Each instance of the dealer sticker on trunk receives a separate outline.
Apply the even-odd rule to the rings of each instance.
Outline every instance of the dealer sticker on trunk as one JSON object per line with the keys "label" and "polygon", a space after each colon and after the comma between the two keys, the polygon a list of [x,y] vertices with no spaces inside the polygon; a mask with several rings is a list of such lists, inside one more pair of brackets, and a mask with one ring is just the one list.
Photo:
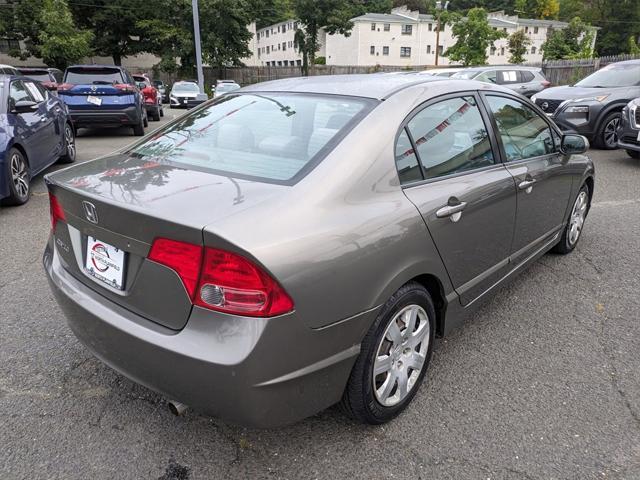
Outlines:
{"label": "dealer sticker on trunk", "polygon": [[124,267],[125,252],[113,246],[89,236],[87,239],[87,251],[85,267],[87,273],[101,281],[117,289],[123,289]]}
{"label": "dealer sticker on trunk", "polygon": [[100,106],[102,102],[102,99],[98,97],[90,95],[88,96],[87,97],[87,102],[93,104],[97,106]]}

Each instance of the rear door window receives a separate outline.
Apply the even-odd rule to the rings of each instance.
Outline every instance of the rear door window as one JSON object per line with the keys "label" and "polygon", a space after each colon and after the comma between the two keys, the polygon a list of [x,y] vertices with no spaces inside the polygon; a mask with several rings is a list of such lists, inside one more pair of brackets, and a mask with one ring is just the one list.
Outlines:
{"label": "rear door window", "polygon": [[526,83],[530,82],[534,80],[534,75],[532,72],[523,70],[524,71],[520,71],[521,83]]}
{"label": "rear door window", "polygon": [[132,155],[145,158],[151,161],[166,162],[215,173],[285,184],[292,184],[326,155],[335,143],[344,135],[375,105],[375,101],[361,98],[315,95],[277,93],[231,94],[224,96],[218,101],[197,110],[148,140],[137,145],[130,151]]}
{"label": "rear door window", "polygon": [[551,129],[546,121],[531,108],[517,100],[504,97],[491,95],[486,97],[497,126],[508,161],[516,161],[555,153],[554,141]]}
{"label": "rear door window", "polygon": [[510,84],[519,82],[518,72],[514,70],[500,70],[497,75],[498,79],[498,84]]}
{"label": "rear door window", "polygon": [[412,144],[405,128],[400,134],[397,141],[395,151],[395,160],[401,184],[405,184],[422,180],[423,177],[420,165]]}
{"label": "rear door window", "polygon": [[101,68],[81,68],[77,69],[69,68],[65,74],[65,83],[76,84],[103,84],[124,83],[124,79],[122,73],[119,69]]}
{"label": "rear door window", "polygon": [[419,159],[422,164],[426,178],[429,179],[489,166],[495,163],[494,157],[487,129],[480,113],[475,97],[471,95],[444,100],[428,106],[415,115],[409,122],[407,126],[415,145]]}

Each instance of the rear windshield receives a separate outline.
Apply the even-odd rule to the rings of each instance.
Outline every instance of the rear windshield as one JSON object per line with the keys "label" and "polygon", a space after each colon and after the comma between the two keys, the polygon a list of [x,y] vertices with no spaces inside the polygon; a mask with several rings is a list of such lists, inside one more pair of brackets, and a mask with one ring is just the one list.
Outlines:
{"label": "rear windshield", "polygon": [[221,92],[228,92],[239,89],[241,87],[240,86],[236,84],[226,83],[222,83],[224,84],[220,84],[216,87],[216,91],[220,93]]}
{"label": "rear windshield", "polygon": [[191,83],[176,83],[175,85],[174,83],[172,90],[175,92],[194,92],[199,93],[199,87],[197,84]]}
{"label": "rear windshield", "polygon": [[65,83],[76,84],[101,84],[124,83],[123,77],[121,71],[117,69],[112,69],[98,68],[94,69],[86,68],[80,69],[68,69],[65,74]]}
{"label": "rear windshield", "polygon": [[606,66],[577,83],[576,86],[581,87],[603,88],[635,86],[640,85],[640,64],[613,64]]}
{"label": "rear windshield", "polygon": [[460,79],[472,79],[480,72],[476,70],[462,70],[464,71],[459,71],[450,76],[453,78]]}
{"label": "rear windshield", "polygon": [[25,76],[29,78],[37,81],[46,82],[50,81],[50,77],[48,73],[32,72],[28,72],[23,74]]}
{"label": "rear windshield", "polygon": [[173,163],[228,176],[253,179],[275,183],[293,184],[315,165],[328,151],[330,147],[359,121],[376,102],[359,98],[281,93],[257,94],[230,94],[213,103],[194,111],[153,137],[133,147],[129,153],[151,161]]}

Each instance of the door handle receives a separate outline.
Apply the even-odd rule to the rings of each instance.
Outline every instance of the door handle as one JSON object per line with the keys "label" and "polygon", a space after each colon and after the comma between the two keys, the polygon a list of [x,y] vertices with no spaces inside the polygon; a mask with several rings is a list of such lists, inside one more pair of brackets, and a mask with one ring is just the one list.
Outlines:
{"label": "door handle", "polygon": [[532,178],[528,178],[530,179],[526,179],[518,184],[518,189],[523,190],[528,194],[532,192],[533,186],[536,182],[536,180]]}
{"label": "door handle", "polygon": [[453,203],[450,199],[450,203],[442,207],[436,211],[436,218],[444,218],[449,217],[451,221],[455,223],[460,220],[462,213],[468,203],[457,201],[457,203]]}

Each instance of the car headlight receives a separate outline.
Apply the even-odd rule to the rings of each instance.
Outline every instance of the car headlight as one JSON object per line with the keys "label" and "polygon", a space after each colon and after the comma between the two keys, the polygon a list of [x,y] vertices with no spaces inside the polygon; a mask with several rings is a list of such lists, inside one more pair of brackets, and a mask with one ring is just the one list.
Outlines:
{"label": "car headlight", "polygon": [[566,110],[567,113],[588,113],[589,111],[589,107],[587,106],[583,106],[579,105],[577,106],[569,106]]}

